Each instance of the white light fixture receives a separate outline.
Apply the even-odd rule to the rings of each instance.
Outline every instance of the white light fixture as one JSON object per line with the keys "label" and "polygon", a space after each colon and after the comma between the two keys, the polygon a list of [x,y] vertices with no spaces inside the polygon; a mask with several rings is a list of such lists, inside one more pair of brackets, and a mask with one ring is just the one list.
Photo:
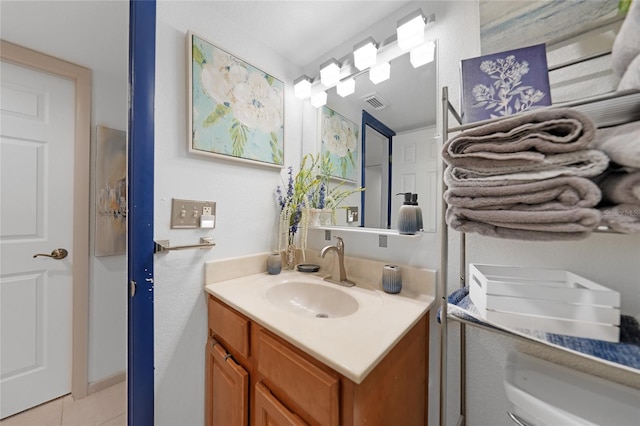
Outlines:
{"label": "white light fixture", "polygon": [[403,51],[407,51],[419,45],[424,42],[425,17],[421,9],[419,9],[401,19],[397,23],[397,37],[398,45]]}
{"label": "white light fixture", "polygon": [[341,64],[335,59],[333,58],[321,64],[320,69],[321,83],[327,87],[331,87],[337,83],[339,79]]}
{"label": "white light fixture", "polygon": [[411,50],[410,55],[410,61],[413,67],[416,68],[431,62],[434,60],[435,52],[435,45],[434,41],[430,41]]}
{"label": "white light fixture", "polygon": [[369,77],[371,81],[375,84],[377,84],[390,78],[390,65],[387,61],[386,63],[379,64],[373,67],[369,71]]}
{"label": "white light fixture", "polygon": [[359,43],[354,46],[354,64],[358,70],[362,71],[369,67],[375,65],[377,58],[377,45],[375,41],[372,37],[368,37],[368,38]]}
{"label": "white light fixture", "polygon": [[311,80],[308,76],[304,75],[294,81],[294,94],[298,99],[304,99],[308,98],[311,94],[311,90],[312,84]]}
{"label": "white light fixture", "polygon": [[327,100],[327,92],[323,91],[311,96],[311,97],[310,101],[311,105],[317,108],[318,108],[326,104]]}
{"label": "white light fixture", "polygon": [[354,93],[355,91],[355,79],[353,78],[348,78],[346,79],[341,81],[337,84],[336,89],[337,93],[342,97],[345,97]]}

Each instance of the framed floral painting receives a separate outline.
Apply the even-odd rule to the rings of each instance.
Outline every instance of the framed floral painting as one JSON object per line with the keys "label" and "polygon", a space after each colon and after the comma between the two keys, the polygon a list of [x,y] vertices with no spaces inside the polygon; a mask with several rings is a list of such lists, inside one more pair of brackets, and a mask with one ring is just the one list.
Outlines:
{"label": "framed floral painting", "polygon": [[538,45],[467,59],[461,61],[462,87],[462,120],[465,124],[498,117],[506,116],[531,110],[552,104],[551,99],[545,44]]}
{"label": "framed floral painting", "polygon": [[319,127],[321,147],[321,154],[329,158],[332,167],[332,173],[331,177],[347,181],[356,182],[359,171],[359,126],[353,122],[324,105],[319,112]]}
{"label": "framed floral painting", "polygon": [[256,163],[281,168],[284,163],[284,83],[280,80],[233,55],[192,32],[188,32],[189,96],[189,152],[222,158]]}

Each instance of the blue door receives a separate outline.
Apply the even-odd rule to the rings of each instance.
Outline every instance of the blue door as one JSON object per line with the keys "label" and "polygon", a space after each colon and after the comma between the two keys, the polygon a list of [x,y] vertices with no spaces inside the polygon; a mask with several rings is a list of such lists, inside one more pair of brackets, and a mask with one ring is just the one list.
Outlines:
{"label": "blue door", "polygon": [[156,0],[130,0],[129,66],[130,102],[129,108],[128,186],[128,270],[129,292],[128,315],[128,425],[152,426],[154,422],[154,345],[153,322],[153,268],[154,144],[155,36]]}

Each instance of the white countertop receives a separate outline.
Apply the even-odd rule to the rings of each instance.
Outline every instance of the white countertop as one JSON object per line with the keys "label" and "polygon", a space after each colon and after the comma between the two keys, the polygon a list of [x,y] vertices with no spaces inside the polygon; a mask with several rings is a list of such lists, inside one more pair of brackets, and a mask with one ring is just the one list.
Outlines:
{"label": "white countertop", "polygon": [[[374,286],[368,287],[357,281],[356,287],[343,287],[323,281],[323,275],[302,273],[295,271],[284,271],[278,275],[270,275],[265,272],[206,285],[205,290],[256,322],[335,370],[356,383],[360,384],[393,347],[434,304],[434,296],[411,291],[405,288],[398,295],[387,294]],[[323,285],[348,293],[358,301],[359,309],[351,315],[335,318],[306,317],[277,307],[266,299],[265,293],[268,288],[289,281],[300,281]]]}

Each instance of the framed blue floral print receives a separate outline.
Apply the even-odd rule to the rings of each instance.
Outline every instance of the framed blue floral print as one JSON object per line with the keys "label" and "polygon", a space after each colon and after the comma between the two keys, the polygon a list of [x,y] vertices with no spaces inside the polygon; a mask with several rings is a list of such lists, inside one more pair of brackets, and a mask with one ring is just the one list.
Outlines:
{"label": "framed blue floral print", "polygon": [[462,92],[462,120],[465,124],[519,113],[552,104],[550,91],[545,44],[541,44],[532,46],[468,59],[461,61]]}
{"label": "framed blue floral print", "polygon": [[237,57],[192,32],[188,32],[189,100],[189,152],[227,159],[237,160],[282,168],[284,163],[284,83],[280,80]]}
{"label": "framed blue floral print", "polygon": [[321,154],[328,157],[331,165],[332,170],[331,177],[334,178],[352,182],[356,182],[359,171],[359,132],[359,126],[345,117],[339,114],[327,106],[323,106],[319,114],[319,127],[321,146]]}

